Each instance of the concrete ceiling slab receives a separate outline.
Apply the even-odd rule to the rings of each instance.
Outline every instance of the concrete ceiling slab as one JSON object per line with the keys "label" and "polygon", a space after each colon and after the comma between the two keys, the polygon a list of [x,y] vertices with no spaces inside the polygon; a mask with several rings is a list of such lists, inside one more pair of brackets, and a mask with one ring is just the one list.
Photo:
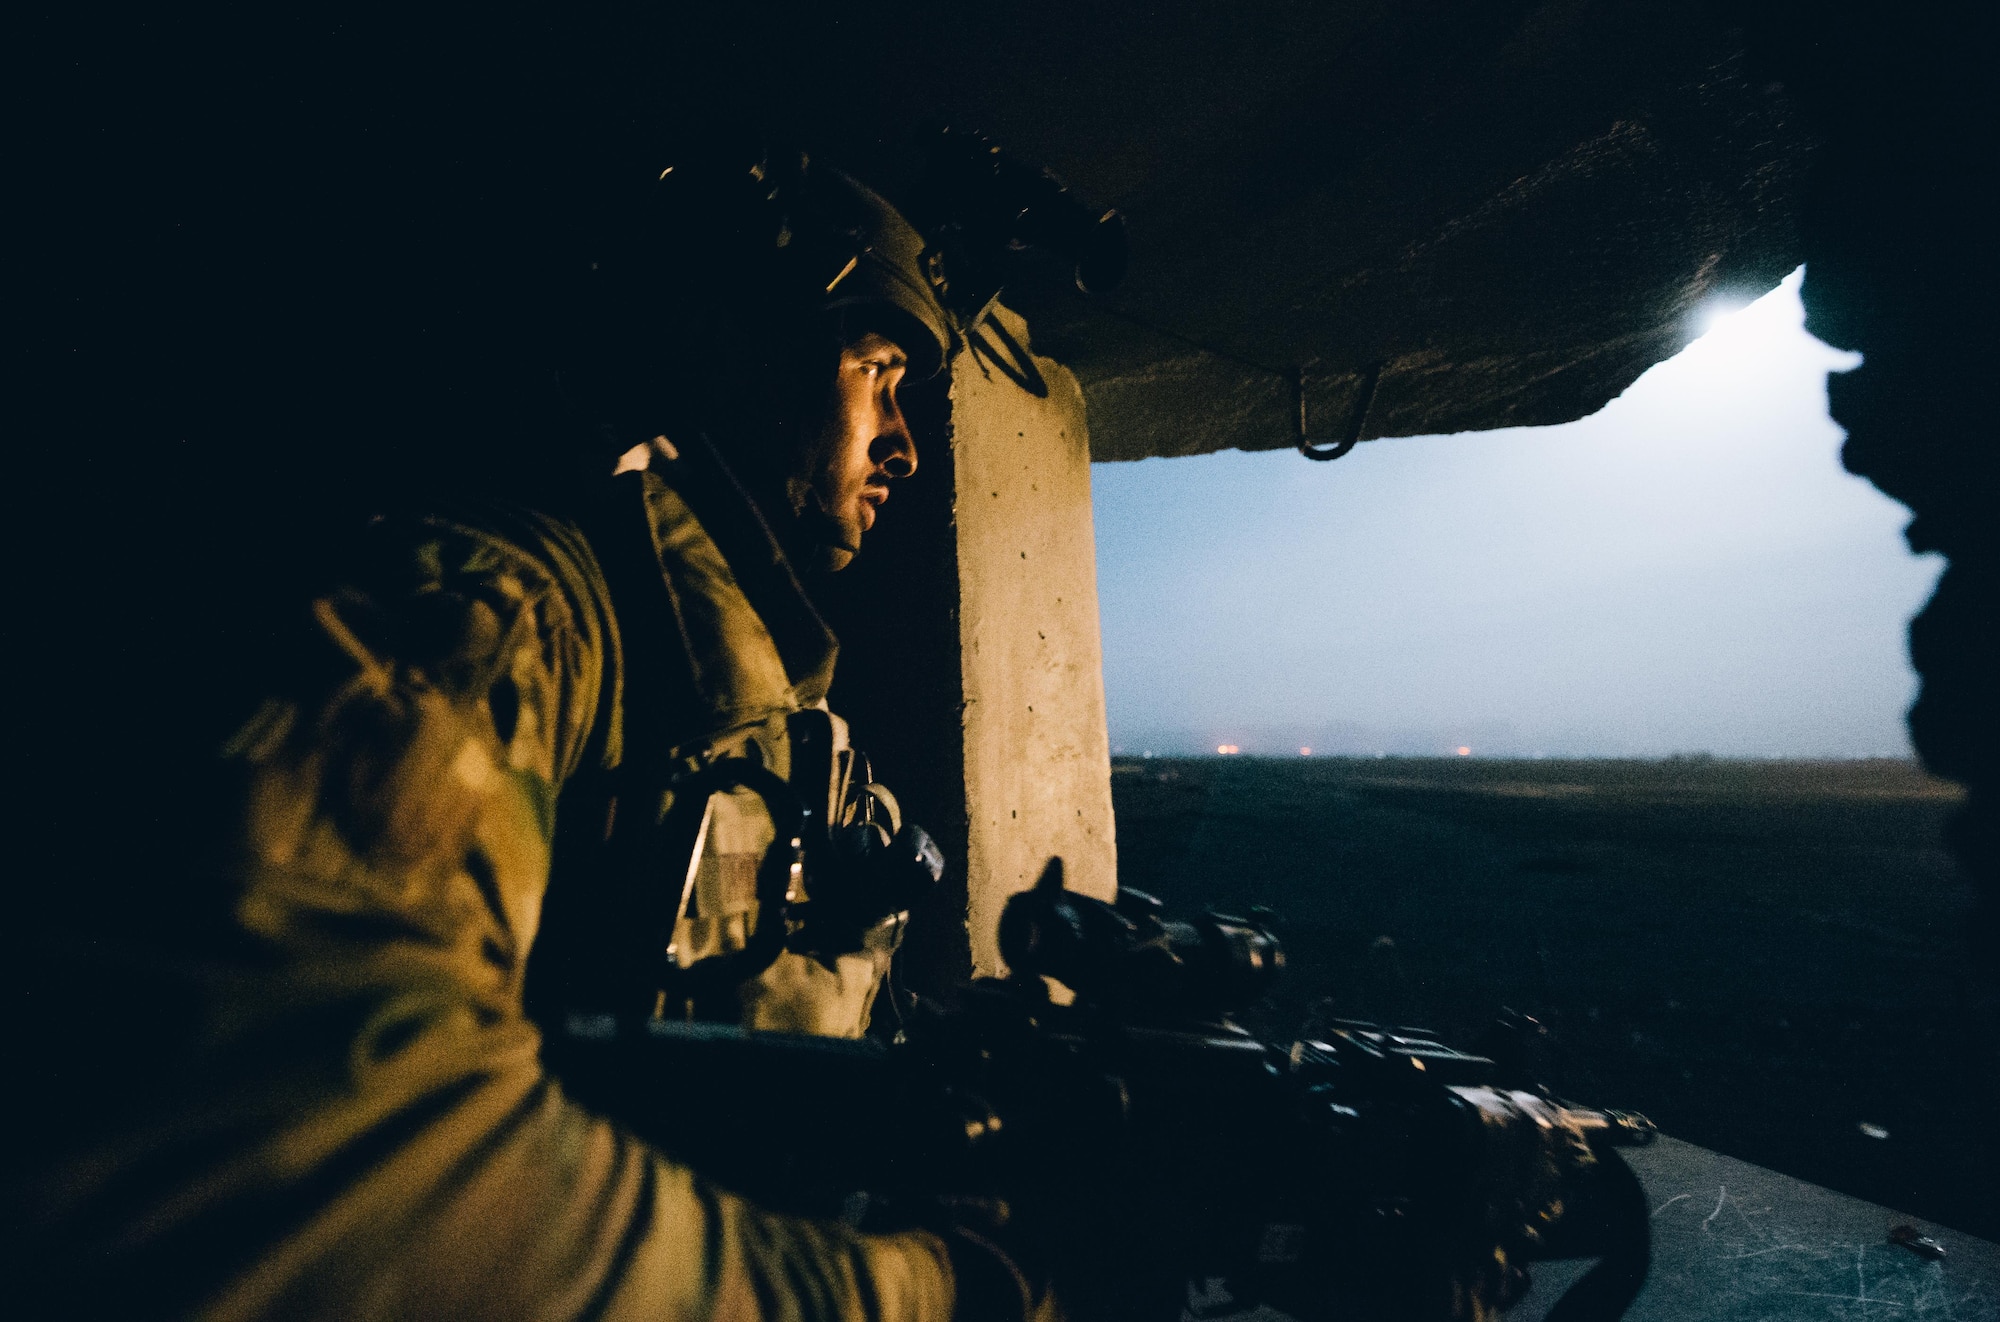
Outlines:
{"label": "concrete ceiling slab", "polygon": [[1698,306],[1715,293],[1761,294],[1800,261],[1796,206],[1811,137],[1782,89],[1747,67],[1743,38],[1701,0],[1444,0],[1080,6],[1033,0],[1003,7],[905,8],[804,20],[754,80],[721,99],[799,124],[893,196],[913,175],[921,126],[943,120],[983,130],[1021,157],[1050,166],[1087,200],[1126,212],[1134,245],[1130,279],[1114,296],[1088,301],[1031,261],[1008,295],[1031,319],[1039,347],[1070,364],[1086,387],[1098,459],[1290,446],[1298,412],[1286,372],[1303,369],[1311,430],[1330,434],[1352,425],[1365,373],[1382,369],[1361,433],[1376,437],[1561,423],[1593,412],[1693,336]]}

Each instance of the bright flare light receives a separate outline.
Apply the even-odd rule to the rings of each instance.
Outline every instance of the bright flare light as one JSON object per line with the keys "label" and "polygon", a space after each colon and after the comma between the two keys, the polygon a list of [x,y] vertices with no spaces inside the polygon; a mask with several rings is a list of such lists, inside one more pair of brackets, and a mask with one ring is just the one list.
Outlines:
{"label": "bright flare light", "polygon": [[1469,746],[1458,746],[1455,750],[1456,755],[1462,757],[1469,757],[1472,751]]}
{"label": "bright flare light", "polygon": [[1742,299],[1726,296],[1715,296],[1705,301],[1697,311],[1695,321],[1698,337],[1704,337],[1726,327],[1731,320],[1750,306],[1749,302]]}
{"label": "bright flare light", "polygon": [[1723,375],[1741,374],[1762,385],[1765,396],[1769,394],[1768,376],[1802,352],[1821,358],[1825,367],[1844,372],[1859,364],[1861,355],[1832,351],[1802,333],[1802,310],[1798,294],[1803,282],[1803,267],[1789,274],[1778,289],[1753,300],[1730,294],[1713,295],[1696,308],[1691,319],[1697,334],[1691,366],[1711,378],[1702,384],[1712,386],[1720,368]]}
{"label": "bright flare light", "polygon": [[1307,757],[1311,756],[1312,750],[1310,746],[1301,746],[1298,753],[1303,757]]}
{"label": "bright flare light", "polygon": [[1235,755],[1240,751],[1239,746],[1232,744],[1220,744],[1216,750],[1219,755]]}
{"label": "bright flare light", "polygon": [[[1773,414],[1773,380],[1849,370],[1861,363],[1861,355],[1832,350],[1802,332],[1803,312],[1799,297],[1804,275],[1801,267],[1786,278],[1778,289],[1752,302],[1726,293],[1706,300],[1693,315],[1700,334],[1671,364],[1658,365],[1648,376],[1657,375],[1652,412],[1656,421],[1667,421],[1669,408],[1687,415],[1682,429],[1686,435],[1719,434],[1714,420],[1727,416],[1779,430],[1783,425]],[[1701,454],[1699,444],[1679,451],[1691,472],[1714,474],[1719,456]],[[1753,453],[1775,457],[1785,453],[1771,445]],[[1689,544],[1700,543],[1700,529],[1686,528]],[[1758,470],[1750,469],[1734,480],[1746,493],[1745,479]],[[1739,523],[1742,512],[1713,511]],[[1727,486],[1720,478],[1709,477],[1714,487]]]}

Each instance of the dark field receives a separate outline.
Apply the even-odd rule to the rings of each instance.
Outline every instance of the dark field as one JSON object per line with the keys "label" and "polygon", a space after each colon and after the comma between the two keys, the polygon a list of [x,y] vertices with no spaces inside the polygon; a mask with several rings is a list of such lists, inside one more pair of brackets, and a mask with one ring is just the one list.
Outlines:
{"label": "dark field", "polygon": [[1504,1004],[1536,1015],[1554,1031],[1553,1084],[1577,1100],[1644,1110],[1677,1138],[1999,1240],[2000,997],[1962,938],[1973,895],[1937,842],[1956,792],[1901,762],[1798,763],[1229,758],[1114,762],[1120,882],[1156,893],[1173,908],[1273,906],[1291,959],[1285,987],[1253,1016],[1265,1032],[1290,1035],[1321,996],[1341,1015],[1431,1026],[1462,1045]]}

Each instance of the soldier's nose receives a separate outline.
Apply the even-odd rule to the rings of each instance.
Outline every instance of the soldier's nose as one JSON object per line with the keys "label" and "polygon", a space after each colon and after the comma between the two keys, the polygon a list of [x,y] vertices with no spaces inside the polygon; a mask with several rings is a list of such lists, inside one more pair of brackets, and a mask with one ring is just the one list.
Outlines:
{"label": "soldier's nose", "polygon": [[918,460],[917,450],[912,436],[900,413],[896,412],[886,419],[884,429],[871,444],[870,455],[876,466],[892,479],[908,477],[916,471]]}

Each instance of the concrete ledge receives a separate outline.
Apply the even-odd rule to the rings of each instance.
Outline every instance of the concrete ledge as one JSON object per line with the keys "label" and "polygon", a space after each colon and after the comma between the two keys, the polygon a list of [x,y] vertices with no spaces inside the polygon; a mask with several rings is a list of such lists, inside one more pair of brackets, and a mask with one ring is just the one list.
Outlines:
{"label": "concrete ledge", "polygon": [[[1677,1140],[1662,1138],[1650,1146],[1625,1152],[1653,1202],[1654,1262],[1645,1289],[1627,1316],[1629,1322],[1882,1322],[1894,1319],[2000,1320],[2000,1246]],[[1588,1263],[1551,1263],[1534,1268],[1535,1290],[1507,1317],[1509,1322],[1538,1322]],[[1948,1256],[1934,1263],[1888,1241],[1889,1229],[1906,1223],[1944,1244]]]}

